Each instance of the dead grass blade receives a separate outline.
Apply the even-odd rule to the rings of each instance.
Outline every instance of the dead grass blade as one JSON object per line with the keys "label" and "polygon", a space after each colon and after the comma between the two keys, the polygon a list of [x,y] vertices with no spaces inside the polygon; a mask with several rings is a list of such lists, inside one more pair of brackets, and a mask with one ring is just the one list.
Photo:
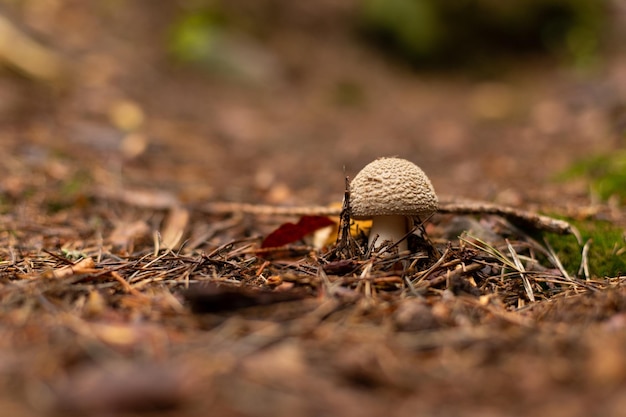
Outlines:
{"label": "dead grass blade", "polygon": [[504,254],[493,246],[478,238],[466,233],[464,233],[460,238],[461,241],[477,249],[490,255],[498,261],[509,268],[517,271],[521,273],[526,271],[520,271],[515,263]]}
{"label": "dead grass blade", "polygon": [[588,257],[589,251],[592,241],[590,238],[583,247],[582,252],[581,263],[578,274],[584,276],[586,281],[590,280],[589,262]]}
{"label": "dead grass blade", "polygon": [[535,298],[533,290],[530,281],[524,272],[526,272],[524,266],[518,256],[516,252],[508,239],[505,239],[511,258],[516,266],[517,270],[520,271],[520,276],[522,280],[528,298],[531,302],[535,302]]}
{"label": "dead grass blade", "polygon": [[557,267],[564,277],[568,280],[573,282],[574,280],[568,273],[561,262],[556,253],[551,246],[548,241],[544,237],[544,242],[546,246],[547,250],[545,253],[552,264]]}
{"label": "dead grass blade", "polygon": [[[521,277],[524,288],[528,298],[531,302],[535,302],[535,298],[532,286],[527,276],[527,272],[524,267],[517,253],[507,239],[506,241],[510,256],[510,258],[493,246],[478,238],[466,234],[459,239],[464,242],[490,255],[505,266],[514,271]],[[504,277],[504,268],[502,271],[502,277]]]}

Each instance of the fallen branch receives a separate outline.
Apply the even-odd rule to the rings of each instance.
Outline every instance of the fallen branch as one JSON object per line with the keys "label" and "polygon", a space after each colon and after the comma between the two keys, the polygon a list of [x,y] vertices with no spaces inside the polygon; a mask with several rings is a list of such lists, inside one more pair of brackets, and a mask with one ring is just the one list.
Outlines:
{"label": "fallen branch", "polygon": [[503,206],[485,202],[462,201],[440,202],[439,213],[462,214],[489,214],[498,215],[517,223],[522,223],[537,229],[562,234],[573,234],[578,237],[578,231],[566,221],[557,219],[544,215],[511,207]]}
{"label": "fallen branch", "polygon": [[[516,223],[521,223],[539,230],[562,234],[572,234],[577,235],[577,231],[568,222],[533,212],[486,202],[465,202],[449,201],[447,202],[440,202],[438,212],[448,214],[489,214],[501,216]],[[282,207],[276,206],[251,204],[245,203],[213,202],[203,205],[199,210],[212,214],[225,214],[237,212],[256,215],[293,215],[302,216],[307,215],[330,216],[339,216],[342,208],[322,206]]]}
{"label": "fallen branch", "polygon": [[[530,211],[494,204],[490,202],[451,200],[440,202],[438,212],[446,214],[488,214],[501,216],[515,223],[521,224],[540,230],[561,234],[573,234],[578,237],[578,231],[572,226],[568,222]],[[291,207],[232,202],[209,202],[192,208],[207,214],[226,214],[239,213],[257,215],[280,216],[340,216],[342,208],[331,206],[299,206]],[[155,209],[166,209],[181,205],[178,199],[172,194],[162,192],[142,190],[119,190],[103,189],[98,192],[100,197],[116,200],[130,205]]]}

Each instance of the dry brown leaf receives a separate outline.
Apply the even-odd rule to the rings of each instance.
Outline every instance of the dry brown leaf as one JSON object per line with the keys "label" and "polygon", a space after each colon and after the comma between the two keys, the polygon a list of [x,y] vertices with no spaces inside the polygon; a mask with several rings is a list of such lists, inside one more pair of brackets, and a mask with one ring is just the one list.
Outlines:
{"label": "dry brown leaf", "polygon": [[82,310],[85,315],[89,317],[93,317],[101,315],[105,311],[106,307],[106,302],[103,296],[99,291],[94,290],[89,293],[83,306]]}
{"label": "dry brown leaf", "polygon": [[116,225],[114,229],[107,240],[113,245],[119,247],[127,247],[135,240],[149,236],[150,229],[148,225],[145,221],[139,220],[130,223],[122,222]]}
{"label": "dry brown leaf", "polygon": [[187,209],[180,207],[173,207],[170,211],[164,223],[163,229],[161,233],[161,242],[160,246],[163,248],[172,250],[178,247],[185,233],[189,221],[190,215]]}
{"label": "dry brown leaf", "polygon": [[46,276],[50,278],[54,278],[59,279],[68,277],[73,275],[89,273],[98,272],[95,268],[95,261],[91,258],[84,258],[75,264],[71,265],[67,265],[57,269],[50,271]]}

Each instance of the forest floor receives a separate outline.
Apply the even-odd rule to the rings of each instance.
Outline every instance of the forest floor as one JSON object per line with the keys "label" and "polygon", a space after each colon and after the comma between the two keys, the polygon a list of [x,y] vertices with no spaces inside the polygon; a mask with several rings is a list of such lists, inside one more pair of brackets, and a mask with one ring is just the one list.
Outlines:
{"label": "forest floor", "polygon": [[[209,210],[208,203],[226,201],[278,207],[341,205],[346,180],[377,157],[398,155],[421,166],[443,199],[472,199],[579,220],[602,220],[623,231],[625,211],[617,201],[600,202],[582,179],[558,181],[559,174],[583,157],[623,148],[626,94],[626,51],[617,44],[596,67],[582,71],[544,57],[509,58],[468,72],[410,69],[366,45],[349,28],[355,2],[320,1],[311,6],[293,2],[231,2],[268,27],[252,56],[242,52],[243,62],[255,67],[262,52],[263,68],[229,77],[170,62],[164,50],[176,6],[142,1],[125,4],[61,0],[52,2],[26,2],[11,14],[67,59],[67,73],[51,85],[7,71],[0,74],[0,191],[0,408],[6,416],[76,415],[233,416],[557,416],[626,416],[626,288],[619,270],[611,277],[561,265],[549,242],[573,238],[534,230],[499,216],[437,214],[424,225],[430,241],[412,240],[412,253],[401,262],[338,249],[333,242],[320,250],[305,239],[280,250],[259,251],[263,238],[284,223],[299,221],[299,216]],[[614,256],[624,257],[624,238],[614,243]]]}

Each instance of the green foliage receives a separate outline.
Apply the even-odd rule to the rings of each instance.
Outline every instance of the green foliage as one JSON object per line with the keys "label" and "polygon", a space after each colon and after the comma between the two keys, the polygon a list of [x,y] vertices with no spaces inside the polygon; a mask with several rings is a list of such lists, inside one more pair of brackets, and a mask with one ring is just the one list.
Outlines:
{"label": "green foliage", "polygon": [[597,57],[603,30],[607,23],[606,3],[601,0],[521,0],[515,1],[473,0],[362,0],[361,22],[364,31],[382,43],[387,50],[391,49],[398,52],[412,63],[445,62],[474,59],[491,59],[498,54],[509,52],[517,53],[524,50],[544,50],[566,56],[577,65],[589,65]]}
{"label": "green foliage", "polygon": [[247,26],[246,20],[228,13],[219,7],[205,5],[201,7],[184,11],[173,24],[170,31],[169,44],[170,55],[175,61],[211,74],[225,77],[254,85],[265,85],[274,81],[281,74],[281,67],[270,50],[266,49],[257,37],[253,28]]}
{"label": "green foliage", "polygon": [[609,154],[597,155],[578,162],[558,177],[559,180],[568,180],[574,178],[584,178],[588,180],[590,184],[592,192],[600,198],[605,201],[611,197],[618,197],[622,203],[626,203],[626,150],[620,150]]}
{"label": "green foliage", "polygon": [[[626,247],[624,229],[605,221],[569,221],[579,229],[584,243],[591,240],[588,255],[588,262],[590,274],[595,277],[614,277],[626,274]],[[578,272],[582,259],[582,249],[574,236],[548,235],[546,238],[567,270],[573,274]]]}
{"label": "green foliage", "polygon": [[220,31],[220,24],[221,20],[217,13],[206,10],[204,11],[197,11],[184,14],[173,24],[169,39],[169,50],[175,58],[183,62],[201,62],[210,59],[216,41]]}

